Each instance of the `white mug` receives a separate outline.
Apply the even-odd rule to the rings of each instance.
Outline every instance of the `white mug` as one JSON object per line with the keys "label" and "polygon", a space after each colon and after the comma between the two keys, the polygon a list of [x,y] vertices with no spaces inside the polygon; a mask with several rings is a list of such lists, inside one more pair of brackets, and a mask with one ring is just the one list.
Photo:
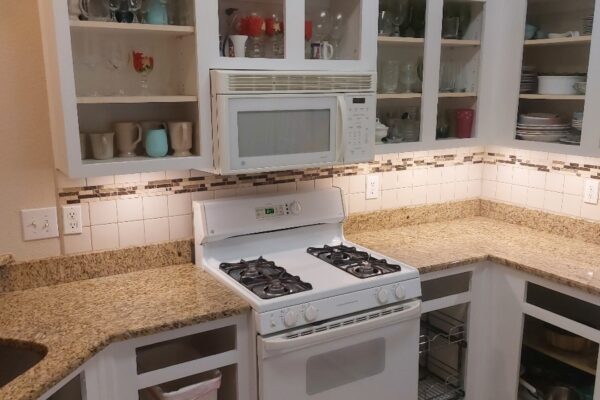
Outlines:
{"label": "white mug", "polygon": [[229,37],[233,44],[234,48],[234,54],[236,58],[244,58],[246,53],[246,48],[245,50],[247,39],[248,41],[248,36],[246,35],[232,35]]}
{"label": "white mug", "polygon": [[168,122],[168,129],[171,146],[174,152],[173,157],[187,157],[192,155],[191,150],[193,142],[192,138],[193,130],[193,124],[190,122]]}
{"label": "white mug", "polygon": [[108,133],[94,133],[89,135],[91,140],[92,148],[93,158],[97,160],[103,160],[112,159],[114,156],[114,132],[110,132]]}
{"label": "white mug", "polygon": [[117,142],[117,146],[119,153],[119,157],[134,157],[137,155],[135,151],[137,146],[142,140],[142,127],[139,123],[129,122],[122,122],[114,124]]}
{"label": "white mug", "polygon": [[326,41],[322,41],[320,47],[321,47],[320,58],[325,60],[329,60],[333,59],[334,55],[334,49],[333,45]]}

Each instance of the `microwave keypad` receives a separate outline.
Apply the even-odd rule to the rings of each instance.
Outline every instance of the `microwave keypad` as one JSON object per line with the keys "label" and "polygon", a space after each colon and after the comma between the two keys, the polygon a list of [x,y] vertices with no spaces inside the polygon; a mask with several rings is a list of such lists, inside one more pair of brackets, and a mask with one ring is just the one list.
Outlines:
{"label": "microwave keypad", "polygon": [[370,120],[369,109],[371,108],[366,104],[354,101],[349,105],[348,110],[346,154],[350,161],[357,160],[361,160],[368,156],[370,125],[374,122]]}

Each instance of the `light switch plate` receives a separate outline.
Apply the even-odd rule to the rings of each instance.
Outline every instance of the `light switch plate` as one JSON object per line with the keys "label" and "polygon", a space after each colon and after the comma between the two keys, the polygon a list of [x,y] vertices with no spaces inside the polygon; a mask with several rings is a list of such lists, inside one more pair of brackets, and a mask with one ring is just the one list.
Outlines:
{"label": "light switch plate", "polygon": [[21,217],[24,240],[27,241],[37,240],[51,238],[59,236],[58,225],[57,210],[55,206],[50,208],[33,209],[25,210],[21,210]]}
{"label": "light switch plate", "polygon": [[372,174],[367,176],[366,183],[366,199],[375,199],[379,198],[380,188],[380,176],[375,174]]}
{"label": "light switch plate", "polygon": [[82,226],[82,209],[81,204],[74,204],[72,205],[68,205],[62,206],[62,212],[63,234],[67,235],[82,234],[83,231]]}
{"label": "light switch plate", "polygon": [[594,179],[587,179],[584,184],[584,188],[583,201],[588,204],[598,204],[599,194],[600,180]]}

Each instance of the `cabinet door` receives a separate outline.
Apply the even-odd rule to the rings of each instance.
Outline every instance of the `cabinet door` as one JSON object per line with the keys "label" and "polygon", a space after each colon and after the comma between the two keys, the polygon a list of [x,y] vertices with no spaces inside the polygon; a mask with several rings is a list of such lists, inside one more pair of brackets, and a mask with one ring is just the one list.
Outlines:
{"label": "cabinet door", "polygon": [[[377,0],[202,0],[206,12],[199,16],[202,24],[199,28],[210,41],[204,42],[207,47],[206,65],[212,69],[273,70],[373,71],[376,67]],[[249,36],[243,39],[237,35]],[[236,43],[238,50],[237,56],[235,51]]]}
{"label": "cabinet door", "polygon": [[600,398],[597,369],[599,363],[598,350],[600,338],[600,305],[590,303],[536,284],[528,282],[526,300],[524,305],[525,317],[522,333],[521,362],[521,378],[519,390],[519,399],[530,399],[532,392],[538,391],[546,394],[552,391],[554,386],[566,387],[578,394],[579,398],[591,400]]}

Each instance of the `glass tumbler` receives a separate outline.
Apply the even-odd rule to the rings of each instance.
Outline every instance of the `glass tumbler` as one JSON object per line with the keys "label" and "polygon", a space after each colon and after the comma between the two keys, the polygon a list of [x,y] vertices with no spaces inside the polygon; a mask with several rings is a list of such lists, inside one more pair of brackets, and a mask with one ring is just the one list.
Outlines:
{"label": "glass tumbler", "polygon": [[405,93],[412,93],[420,91],[419,84],[418,67],[416,64],[412,64],[408,63],[401,66],[399,72],[399,83],[398,88],[400,92]]}
{"label": "glass tumbler", "polygon": [[389,60],[384,62],[382,68],[381,89],[383,93],[396,93],[398,89],[398,85],[400,77],[400,62],[395,60]]}

